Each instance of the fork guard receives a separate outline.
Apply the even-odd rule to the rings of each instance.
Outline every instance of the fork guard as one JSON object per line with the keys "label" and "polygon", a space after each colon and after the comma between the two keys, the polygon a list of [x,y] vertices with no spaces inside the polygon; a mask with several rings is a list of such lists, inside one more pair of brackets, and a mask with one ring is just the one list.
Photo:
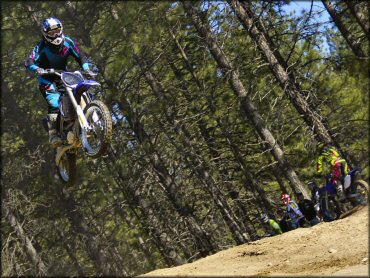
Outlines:
{"label": "fork guard", "polygon": [[98,82],[90,80],[83,80],[85,81],[81,81],[73,90],[74,95],[76,100],[79,105],[80,103],[81,97],[84,92],[85,92],[90,88],[94,86],[102,86]]}

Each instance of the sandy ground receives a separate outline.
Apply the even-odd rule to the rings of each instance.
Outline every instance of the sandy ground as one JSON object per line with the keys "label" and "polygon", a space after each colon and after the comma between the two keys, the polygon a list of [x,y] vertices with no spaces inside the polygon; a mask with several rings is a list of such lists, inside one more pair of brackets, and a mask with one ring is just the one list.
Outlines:
{"label": "sandy ground", "polygon": [[321,223],[311,228],[300,228],[278,236],[263,239],[229,249],[201,259],[192,263],[170,268],[156,270],[140,276],[146,277],[163,276],[189,276],[193,277],[206,276],[311,276],[340,276],[344,277],[353,276],[369,276],[369,228],[368,207],[358,207],[354,213],[342,219],[328,223]]}

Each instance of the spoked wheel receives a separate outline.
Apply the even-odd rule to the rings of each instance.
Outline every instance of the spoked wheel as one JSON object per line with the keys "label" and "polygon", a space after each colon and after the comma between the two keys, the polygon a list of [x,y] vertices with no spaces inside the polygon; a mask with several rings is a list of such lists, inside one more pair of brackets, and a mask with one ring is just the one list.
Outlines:
{"label": "spoked wheel", "polygon": [[85,116],[91,129],[92,130],[86,131],[82,131],[81,139],[86,152],[89,156],[95,158],[104,155],[110,144],[112,136],[112,119],[109,110],[103,102],[96,100],[88,104],[84,110]]}
{"label": "spoked wheel", "polygon": [[77,175],[76,158],[76,154],[72,153],[65,153],[61,158],[59,163],[57,166],[57,172],[59,177],[64,185],[69,186],[74,186],[77,180]]}
{"label": "spoked wheel", "polygon": [[357,204],[367,205],[368,203],[369,186],[368,183],[363,180],[356,180],[354,185],[356,189],[356,193],[357,197],[356,196],[357,202]]}
{"label": "spoked wheel", "polygon": [[333,201],[329,200],[327,200],[327,204],[325,199],[323,199],[321,209],[322,209],[323,219],[325,222],[329,222],[333,221],[337,218],[337,214],[335,209],[335,205]]}

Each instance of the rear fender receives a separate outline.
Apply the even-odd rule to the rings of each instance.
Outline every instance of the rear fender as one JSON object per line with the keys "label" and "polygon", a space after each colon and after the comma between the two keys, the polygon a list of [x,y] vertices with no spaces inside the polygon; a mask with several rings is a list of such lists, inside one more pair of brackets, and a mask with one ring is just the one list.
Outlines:
{"label": "rear fender", "polygon": [[56,165],[59,165],[61,159],[64,154],[71,149],[74,148],[74,145],[69,145],[65,146],[62,146],[57,148],[55,156],[55,161]]}

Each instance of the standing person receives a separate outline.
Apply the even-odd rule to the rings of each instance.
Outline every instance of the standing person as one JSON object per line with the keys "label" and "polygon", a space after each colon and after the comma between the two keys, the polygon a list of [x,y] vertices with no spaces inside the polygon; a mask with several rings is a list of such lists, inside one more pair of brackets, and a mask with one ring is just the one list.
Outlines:
{"label": "standing person", "polygon": [[315,209],[314,204],[311,200],[305,199],[303,194],[302,193],[298,193],[297,195],[298,201],[298,206],[300,210],[304,216],[310,223],[311,226],[313,226],[321,222],[319,220],[317,217],[317,213]]}
{"label": "standing person", "polygon": [[279,207],[277,210],[277,214],[278,222],[279,226],[280,226],[283,233],[290,231],[293,229],[290,224],[291,221],[288,218],[287,220],[286,211],[285,207]]}
{"label": "standing person", "polygon": [[282,229],[281,228],[277,222],[273,219],[269,218],[267,214],[266,213],[262,213],[261,215],[261,219],[264,224],[264,225],[266,229],[269,233],[269,234],[274,235],[278,235],[283,233]]}
{"label": "standing person", "polygon": [[283,201],[284,199],[284,204],[286,207],[286,215],[291,219],[292,223],[292,228],[295,229],[299,227],[304,227],[305,222],[305,218],[301,211],[300,210],[296,202],[292,200],[289,194],[283,194],[282,199]]}
{"label": "standing person", "polygon": [[39,89],[41,93],[48,105],[48,111],[47,118],[48,126],[49,142],[54,148],[63,143],[58,134],[56,121],[59,110],[59,103],[60,93],[57,87],[55,75],[48,74],[47,69],[53,69],[66,71],[67,59],[69,56],[73,56],[82,68],[86,71],[90,71],[89,59],[83,53],[80,49],[76,41],[67,36],[64,35],[63,25],[59,19],[51,17],[44,20],[41,25],[41,29],[42,39],[33,50],[25,63],[26,68],[32,72],[35,72],[38,76]]}

